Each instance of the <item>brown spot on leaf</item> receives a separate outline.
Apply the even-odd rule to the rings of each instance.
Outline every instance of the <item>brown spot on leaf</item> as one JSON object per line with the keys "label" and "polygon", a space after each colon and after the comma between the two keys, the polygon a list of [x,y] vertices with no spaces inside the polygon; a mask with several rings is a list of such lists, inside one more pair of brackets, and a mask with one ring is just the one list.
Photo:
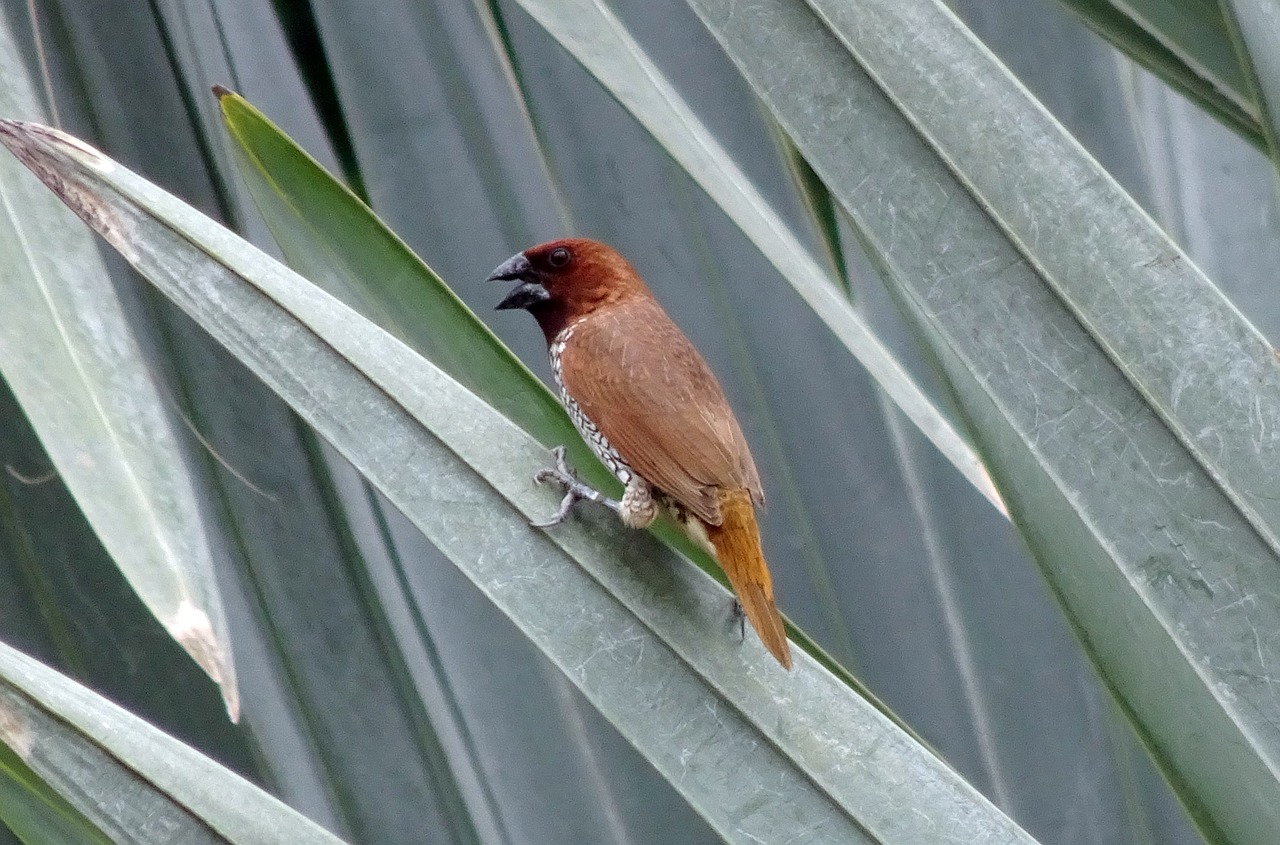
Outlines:
{"label": "brown spot on leaf", "polygon": [[132,243],[132,228],[120,214],[80,173],[85,167],[107,173],[116,165],[98,151],[66,133],[40,124],[10,120],[0,120],[0,141],[33,173],[85,222],[102,236],[128,260],[135,262],[137,255]]}
{"label": "brown spot on leaf", "polygon": [[4,697],[0,697],[0,741],[8,746],[24,760],[29,759],[32,752],[34,742],[30,727],[25,717],[18,713]]}

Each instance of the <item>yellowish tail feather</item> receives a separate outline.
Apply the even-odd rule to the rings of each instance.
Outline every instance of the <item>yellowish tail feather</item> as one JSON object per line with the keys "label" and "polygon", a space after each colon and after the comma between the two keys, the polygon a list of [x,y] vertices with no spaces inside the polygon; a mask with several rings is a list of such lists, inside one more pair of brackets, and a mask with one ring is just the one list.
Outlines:
{"label": "yellowish tail feather", "polygon": [[748,619],[765,646],[782,665],[789,670],[792,662],[784,624],[774,601],[771,579],[763,554],[752,501],[748,490],[730,490],[721,492],[722,523],[718,526],[706,525],[706,531],[720,565],[727,576]]}

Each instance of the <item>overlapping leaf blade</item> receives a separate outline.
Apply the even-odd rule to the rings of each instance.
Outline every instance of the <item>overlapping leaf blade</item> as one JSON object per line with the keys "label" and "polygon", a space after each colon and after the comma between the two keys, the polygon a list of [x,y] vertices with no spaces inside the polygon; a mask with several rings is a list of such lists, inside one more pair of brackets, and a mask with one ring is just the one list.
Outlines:
{"label": "overlapping leaf blade", "polygon": [[1277,501],[1274,492],[1280,371],[1271,349],[1171,243],[936,2],[862,3],[857,11],[815,0],[813,8],[772,0],[735,4],[732,16],[719,0],[693,0],[695,8],[854,219],[949,381],[1009,498],[1018,521],[1087,647],[1204,831],[1225,842],[1268,842],[1280,835],[1277,715],[1266,669],[1280,629],[1280,604],[1275,588]]}
{"label": "overlapping leaf blade", "polygon": [[[547,445],[565,445],[571,466],[599,489],[617,489],[617,482],[585,445],[550,392],[457,297],[454,292],[358,199],[252,106],[233,93],[221,93],[222,106],[248,186],[291,266],[351,307],[392,332]],[[653,529],[665,540],[723,583],[723,575],[705,553],[668,525],[660,524]],[[787,623],[792,638],[855,689],[869,696],[865,688],[804,632]]]}
{"label": "overlapping leaf blade", "polygon": [[[15,160],[0,162],[0,251],[7,269],[3,276],[5,307],[0,310],[0,361],[6,381],[22,403],[52,461],[120,569],[155,616],[221,688],[228,712],[237,719],[239,702],[228,633],[216,582],[211,551],[169,402],[159,390],[93,242],[85,238],[83,229]],[[5,20],[0,16],[0,114],[37,116],[41,110]]]}
{"label": "overlapping leaf blade", "polygon": [[[741,646],[726,638],[715,611],[725,593],[644,537],[624,536],[614,525],[568,526],[550,536],[530,530],[524,520],[548,506],[550,496],[530,489],[527,475],[545,459],[541,446],[455,382],[337,302],[199,215],[111,162],[45,128],[13,127],[26,156],[56,170],[62,195],[114,224],[100,230],[153,281],[228,345],[340,449],[521,627],[729,841],[790,836],[803,823],[808,841],[919,841],[942,829],[969,840],[1031,841],[931,755],[806,657],[790,675],[771,663],[755,641]],[[742,792],[743,776],[764,788]],[[932,812],[910,812],[922,800]]]}
{"label": "overlapping leaf blade", "polygon": [[563,444],[595,484],[616,484],[579,438],[557,400],[423,261],[419,259],[361,201],[242,98],[225,90],[219,96],[226,124],[236,143],[234,149],[250,192],[290,265],[317,285],[401,339],[546,444]]}
{"label": "overlapping leaf blade", "polygon": [[1280,165],[1280,132],[1277,128],[1277,116],[1280,112],[1280,8],[1267,0],[1223,0],[1220,10],[1225,21],[1224,27],[1230,34],[1236,48],[1235,54],[1249,81],[1249,87],[1258,103],[1257,109],[1272,161]]}
{"label": "overlapping leaf blade", "polygon": [[758,247],[909,418],[999,511],[1004,508],[973,451],[883,345],[789,228],[705,127],[603,3],[592,0],[517,0],[643,124]]}
{"label": "overlapping leaf blade", "polygon": [[1265,143],[1261,114],[1253,90],[1232,46],[1232,38],[1217,3],[1200,0],[1059,0],[1090,27],[1135,61],[1187,96],[1251,143],[1260,147]]}
{"label": "overlapping leaf blade", "polygon": [[[176,841],[244,845],[284,841],[318,845],[341,845],[339,840],[247,781],[122,709],[5,644],[0,644],[0,752],[1,792],[38,809],[43,802],[47,813],[33,812],[31,818],[49,827],[22,830],[28,841],[157,845]],[[19,768],[26,774],[24,779],[13,778]]]}
{"label": "overlapping leaf blade", "polygon": [[7,745],[0,743],[0,816],[4,819],[8,830],[16,833],[26,845],[109,845],[110,840],[53,788],[44,781]]}

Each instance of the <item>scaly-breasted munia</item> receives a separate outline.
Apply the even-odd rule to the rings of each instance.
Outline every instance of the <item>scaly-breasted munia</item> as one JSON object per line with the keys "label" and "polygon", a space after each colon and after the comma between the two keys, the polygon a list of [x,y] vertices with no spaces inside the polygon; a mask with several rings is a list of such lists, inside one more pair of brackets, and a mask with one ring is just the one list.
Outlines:
{"label": "scaly-breasted munia", "polygon": [[546,337],[552,369],[563,402],[581,436],[626,488],[620,501],[611,500],[577,480],[563,463],[563,450],[557,450],[557,469],[539,473],[539,480],[554,479],[568,490],[559,512],[544,527],[561,522],[578,499],[608,504],[628,527],[645,528],[663,511],[684,528],[691,538],[710,552],[727,575],[743,611],[769,651],[788,669],[792,663],[783,623],[774,601],[771,580],[762,551],[754,507],[764,503],[760,480],[742,432],[720,386],[702,357],[661,307],[634,268],[613,248],[588,239],[563,239],[535,246],[502,263],[488,278],[521,282],[496,308],[530,310]]}

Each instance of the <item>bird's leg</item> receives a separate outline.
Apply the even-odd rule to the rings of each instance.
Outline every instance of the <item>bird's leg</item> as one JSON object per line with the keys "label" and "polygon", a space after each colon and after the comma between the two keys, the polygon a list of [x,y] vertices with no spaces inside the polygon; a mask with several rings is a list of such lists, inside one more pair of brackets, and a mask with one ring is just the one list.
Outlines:
{"label": "bird's leg", "polygon": [[529,523],[534,527],[545,528],[554,526],[565,520],[575,504],[579,501],[584,500],[602,504],[621,516],[622,503],[609,498],[599,491],[580,481],[565,462],[565,451],[563,446],[558,446],[552,451],[555,461],[554,467],[541,470],[535,474],[534,481],[539,484],[552,481],[563,486],[566,492],[558,510],[549,520]]}
{"label": "bird's leg", "polygon": [[740,630],[740,643],[745,642],[745,628],[746,616],[745,611],[741,603],[735,595],[732,601],[732,606],[731,613],[733,620],[737,622]]}

